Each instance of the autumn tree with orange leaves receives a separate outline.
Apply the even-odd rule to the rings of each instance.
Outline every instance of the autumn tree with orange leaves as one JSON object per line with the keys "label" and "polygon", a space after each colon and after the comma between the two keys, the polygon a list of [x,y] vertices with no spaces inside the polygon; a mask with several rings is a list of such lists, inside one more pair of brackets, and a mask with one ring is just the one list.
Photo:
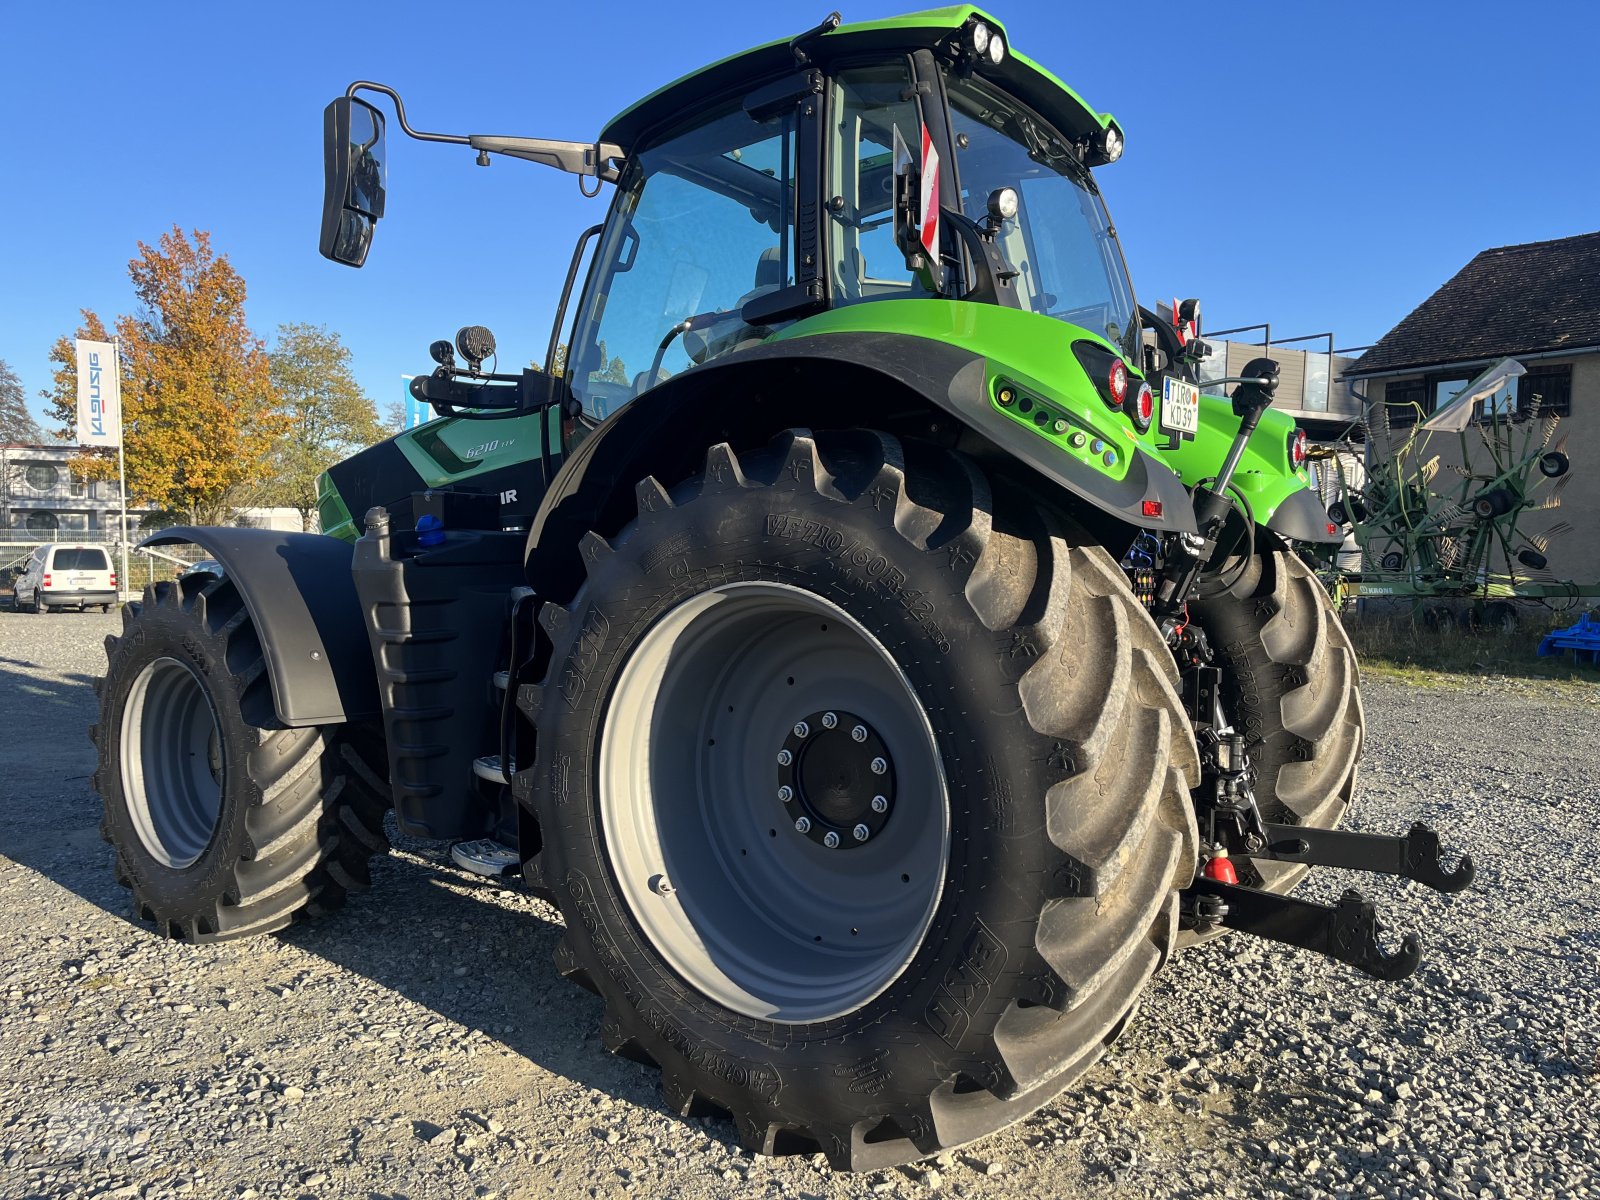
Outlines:
{"label": "autumn tree with orange leaves", "polygon": [[[189,238],[176,226],[153,247],[142,242],[128,268],[140,309],[115,321],[121,350],[123,419],[129,495],[201,525],[224,521],[232,509],[255,502],[264,483],[269,455],[288,422],[276,407],[264,345],[249,328],[245,315],[246,284],[225,256],[213,253],[209,232],[197,230]],[[53,386],[43,394],[65,437],[74,437],[76,406],[75,355],[71,337],[63,337],[52,347]],[[79,336],[108,340],[103,322],[87,309]]]}

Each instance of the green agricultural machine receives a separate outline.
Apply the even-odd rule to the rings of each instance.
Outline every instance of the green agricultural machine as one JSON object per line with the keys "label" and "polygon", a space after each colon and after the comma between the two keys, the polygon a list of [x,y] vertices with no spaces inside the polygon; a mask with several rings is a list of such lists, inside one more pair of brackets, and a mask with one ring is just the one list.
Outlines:
{"label": "green agricultural machine", "polygon": [[[1561,507],[1563,489],[1573,478],[1558,415],[1544,413],[1538,395],[1516,405],[1506,400],[1510,385],[1526,371],[1516,360],[1506,359],[1489,366],[1432,416],[1409,403],[1399,421],[1385,404],[1370,405],[1364,424],[1365,464],[1360,479],[1352,478],[1337,454],[1329,456],[1340,496],[1328,507],[1334,521],[1351,525],[1363,559],[1359,573],[1331,570],[1326,577],[1349,596],[1409,599],[1431,628],[1454,628],[1458,611],[1479,628],[1508,633],[1517,627],[1519,602],[1571,607],[1585,597],[1600,595],[1600,587],[1557,579],[1550,573],[1548,556],[1552,543],[1573,528],[1562,521],[1531,535],[1522,526],[1528,515]],[[1441,444],[1453,460],[1447,463],[1438,448]]]}
{"label": "green agricultural machine", "polygon": [[1304,436],[1271,407],[1277,364],[1253,361],[1224,400],[1198,394],[1198,304],[1140,308],[1094,176],[1123,152],[1123,129],[1014,47],[991,15],[965,5],[865,24],[820,26],[713,64],[628,107],[591,142],[417,132],[389,88],[358,82],[326,109],[323,255],[359,267],[385,209],[385,117],[359,96],[388,96],[405,134],[567,171],[609,208],[575,246],[543,361],[561,370],[498,372],[489,331],[467,325],[411,388],[440,415],[329,470],[319,535],[186,527],[154,540],[200,544],[221,568],[150,589],[108,644],[95,776],[120,877],[160,933],[201,943],[266,932],[331,909],[368,882],[390,812],[404,833],[446,840],[494,835],[518,847],[517,876],[561,911],[558,971],[603,998],[606,1047],[658,1069],[672,1111],[729,1115],[745,1145],[764,1154],[823,1151],[837,1168],[872,1169],[937,1153],[1006,1127],[1072,1085],[1128,1024],[1146,984],[1180,947],[1230,928],[1318,952],[1388,980],[1416,969],[1419,940],[1383,947],[1373,905],[1352,891],[1330,906],[1286,894],[1313,864],[1337,865],[1461,888],[1472,865],[1441,869],[1438,837],[1420,824],[1400,838],[1334,831],[1354,792],[1364,728],[1356,660],[1325,593],[1291,548],[1341,537],[1304,481]]}

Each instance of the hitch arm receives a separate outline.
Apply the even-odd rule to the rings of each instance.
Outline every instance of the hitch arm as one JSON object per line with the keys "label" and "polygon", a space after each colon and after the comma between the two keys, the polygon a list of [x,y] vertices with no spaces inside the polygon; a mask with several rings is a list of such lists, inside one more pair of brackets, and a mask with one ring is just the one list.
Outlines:
{"label": "hitch arm", "polygon": [[1406,978],[1415,971],[1421,960],[1421,941],[1415,933],[1404,935],[1400,951],[1389,954],[1379,942],[1375,906],[1353,890],[1348,891],[1332,906],[1201,878],[1196,880],[1192,890],[1200,895],[1215,897],[1225,908],[1218,923],[1225,927],[1316,952],[1350,965],[1378,980],[1393,981]]}
{"label": "hitch arm", "polygon": [[1368,871],[1411,879],[1443,893],[1459,892],[1470,884],[1476,872],[1470,855],[1462,855],[1454,870],[1446,873],[1441,862],[1441,841],[1436,831],[1418,821],[1404,837],[1398,837],[1268,823],[1264,825],[1266,844],[1262,849],[1245,851],[1249,857]]}

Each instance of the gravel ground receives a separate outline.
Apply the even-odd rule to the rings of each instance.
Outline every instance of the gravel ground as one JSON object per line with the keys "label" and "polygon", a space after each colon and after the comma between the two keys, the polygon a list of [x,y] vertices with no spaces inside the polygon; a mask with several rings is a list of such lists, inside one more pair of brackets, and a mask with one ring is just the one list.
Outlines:
{"label": "gravel ground", "polygon": [[332,919],[261,940],[198,949],[159,939],[134,922],[98,835],[99,803],[90,790],[92,687],[115,616],[0,614],[0,909],[6,916],[0,985],[0,1196],[389,1197],[1033,1196],[1156,1197],[1257,1196],[1600,1197],[1600,697],[1495,679],[1447,690],[1370,681],[1364,798],[1352,826],[1399,833],[1420,816],[1478,859],[1479,883],[1457,898],[1390,881],[1319,872],[1304,893],[1327,899],[1356,882],[1385,903],[1394,928],[1419,928],[1430,950],[1419,973],[1401,984],[1379,985],[1322,959],[1236,936],[1182,954],[1155,984],[1129,1033],[1079,1090],[1005,1133],[921,1167],[854,1177],[830,1174],[819,1160],[752,1158],[721,1122],[681,1122],[663,1112],[652,1072],[606,1054],[597,1042],[598,1001],[558,979],[549,961],[560,918],[545,904],[455,871],[438,844],[407,840],[375,870],[376,886]]}

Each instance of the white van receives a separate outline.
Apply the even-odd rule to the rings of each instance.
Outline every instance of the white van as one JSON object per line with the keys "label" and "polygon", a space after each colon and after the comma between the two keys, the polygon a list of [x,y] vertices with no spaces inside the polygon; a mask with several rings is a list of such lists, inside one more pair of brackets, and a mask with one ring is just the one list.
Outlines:
{"label": "white van", "polygon": [[81,611],[97,606],[105,613],[118,600],[117,579],[105,548],[98,546],[48,544],[35,549],[12,587],[16,610],[42,613],[54,608],[76,607]]}

